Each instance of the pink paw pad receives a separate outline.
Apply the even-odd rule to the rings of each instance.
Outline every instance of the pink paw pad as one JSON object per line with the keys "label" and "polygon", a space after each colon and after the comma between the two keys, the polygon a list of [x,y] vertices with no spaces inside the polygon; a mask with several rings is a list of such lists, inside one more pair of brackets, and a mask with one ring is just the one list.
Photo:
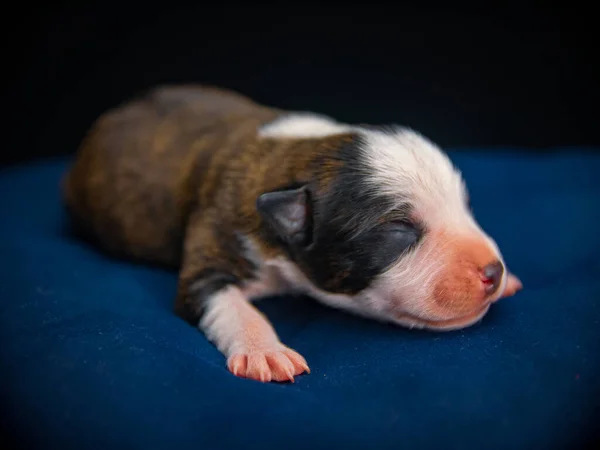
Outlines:
{"label": "pink paw pad", "polygon": [[294,382],[294,377],[305,372],[310,374],[310,370],[306,361],[301,355],[290,349],[284,347],[279,349],[254,350],[233,354],[228,359],[227,364],[228,370],[238,377],[252,379],[257,381],[266,382],[274,381],[283,382],[289,381]]}

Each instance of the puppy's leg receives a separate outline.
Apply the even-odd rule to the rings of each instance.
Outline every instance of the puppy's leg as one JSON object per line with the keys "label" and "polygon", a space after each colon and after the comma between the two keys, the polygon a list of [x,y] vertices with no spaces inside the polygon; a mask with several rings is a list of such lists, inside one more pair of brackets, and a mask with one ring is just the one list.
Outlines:
{"label": "puppy's leg", "polygon": [[294,376],[310,371],[304,357],[282,344],[270,323],[250,302],[241,289],[245,282],[252,279],[254,269],[249,261],[243,260],[242,252],[236,253],[236,236],[228,236],[224,242],[225,233],[220,229],[218,233],[204,220],[197,220],[191,226],[187,234],[184,253],[184,259],[179,281],[179,292],[175,307],[178,314],[200,328],[211,342],[227,357],[227,367],[234,375],[264,382],[273,381],[294,381]]}
{"label": "puppy's leg", "polygon": [[303,357],[281,343],[270,323],[245,297],[240,289],[234,286],[228,286],[206,300],[205,312],[200,322],[200,327],[206,335],[227,358],[227,366],[234,375],[267,382],[272,380],[277,381],[294,381],[294,376],[309,371],[308,365]]}

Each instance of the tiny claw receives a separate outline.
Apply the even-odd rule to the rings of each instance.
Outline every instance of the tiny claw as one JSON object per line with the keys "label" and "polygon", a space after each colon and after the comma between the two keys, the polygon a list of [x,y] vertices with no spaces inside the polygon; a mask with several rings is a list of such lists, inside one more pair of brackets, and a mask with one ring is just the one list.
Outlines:
{"label": "tiny claw", "polygon": [[232,373],[236,376],[238,376],[240,368],[240,364],[239,360],[236,360],[234,363],[232,370]]}
{"label": "tiny claw", "polygon": [[293,370],[288,368],[287,372],[286,374],[289,380],[293,383],[295,382]]}
{"label": "tiny claw", "polygon": [[261,371],[260,374],[260,381],[264,383],[271,381],[271,377],[270,376],[267,372]]}

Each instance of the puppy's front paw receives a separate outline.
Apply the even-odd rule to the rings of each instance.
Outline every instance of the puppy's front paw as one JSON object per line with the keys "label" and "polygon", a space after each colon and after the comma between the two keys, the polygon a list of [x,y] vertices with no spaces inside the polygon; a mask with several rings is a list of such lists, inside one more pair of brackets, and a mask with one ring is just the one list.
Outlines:
{"label": "puppy's front paw", "polygon": [[263,382],[277,381],[281,382],[288,381],[294,382],[294,377],[304,372],[311,373],[306,361],[301,355],[279,343],[271,347],[257,349],[249,348],[233,354],[228,358],[227,365],[229,370],[235,375],[243,378],[247,378]]}
{"label": "puppy's front paw", "polygon": [[523,288],[522,282],[513,274],[509,273],[507,283],[504,291],[500,297],[503,298],[509,297],[514,295]]}

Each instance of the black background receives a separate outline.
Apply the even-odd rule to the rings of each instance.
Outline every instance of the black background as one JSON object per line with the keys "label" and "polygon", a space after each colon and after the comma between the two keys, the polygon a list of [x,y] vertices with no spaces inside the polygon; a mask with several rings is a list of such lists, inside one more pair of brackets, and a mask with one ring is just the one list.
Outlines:
{"label": "black background", "polygon": [[264,103],[290,109],[311,110],[332,115],[342,121],[376,123],[393,122],[411,126],[446,148],[503,147],[544,150],[568,146],[599,146],[598,124],[600,99],[595,62],[597,35],[593,11],[579,8],[472,8],[366,4],[338,6],[307,2],[257,6],[223,2],[183,7],[171,2],[127,7],[88,2],[86,6],[43,6],[4,15],[3,40],[5,46],[2,103],[6,115],[1,164],[73,153],[87,128],[106,109],[155,84],[174,82],[206,82],[236,89]]}

